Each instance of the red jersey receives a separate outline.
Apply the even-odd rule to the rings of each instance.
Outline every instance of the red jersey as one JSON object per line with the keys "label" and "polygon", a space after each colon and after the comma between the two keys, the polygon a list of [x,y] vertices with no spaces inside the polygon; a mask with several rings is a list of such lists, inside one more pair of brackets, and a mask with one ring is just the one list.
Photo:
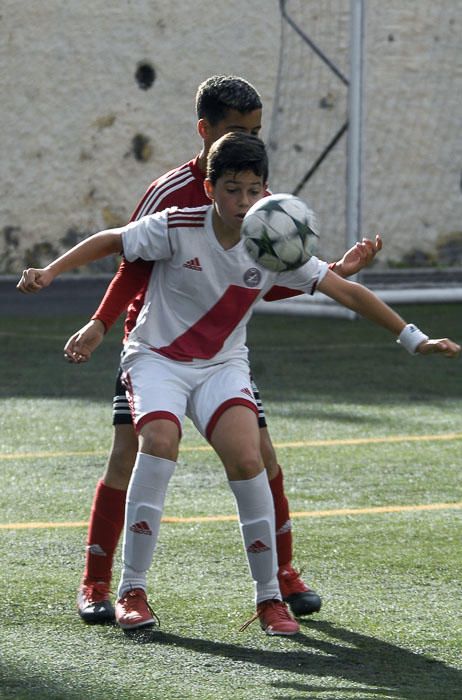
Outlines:
{"label": "red jersey", "polygon": [[[184,207],[195,207],[211,203],[204,190],[205,175],[198,166],[198,155],[194,159],[168,172],[159,178],[153,181],[140,201],[132,215],[130,221],[135,221],[149,214],[160,211],[173,206]],[[146,289],[150,278],[153,262],[140,260],[129,262],[123,258],[118,270],[110,284],[98,308],[92,318],[103,322],[107,330],[112,326],[121,314],[127,309],[124,329],[126,338],[134,326],[140,310],[143,305]]]}

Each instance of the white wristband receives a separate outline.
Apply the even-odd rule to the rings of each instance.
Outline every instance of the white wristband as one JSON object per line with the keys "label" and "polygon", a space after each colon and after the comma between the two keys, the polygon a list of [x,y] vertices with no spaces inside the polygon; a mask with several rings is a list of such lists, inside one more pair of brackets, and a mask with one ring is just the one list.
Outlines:
{"label": "white wristband", "polygon": [[423,333],[420,329],[413,324],[407,324],[398,336],[397,343],[401,344],[410,354],[417,354],[417,347],[423,342],[429,340],[429,337]]}

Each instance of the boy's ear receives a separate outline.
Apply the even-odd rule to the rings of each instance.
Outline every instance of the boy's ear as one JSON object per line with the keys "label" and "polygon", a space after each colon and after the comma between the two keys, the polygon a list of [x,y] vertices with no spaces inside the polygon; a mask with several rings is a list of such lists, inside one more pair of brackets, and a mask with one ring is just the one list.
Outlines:
{"label": "boy's ear", "polygon": [[198,120],[197,125],[197,130],[201,138],[204,140],[207,138],[208,132],[209,124],[207,120],[203,118],[202,118]]}
{"label": "boy's ear", "polygon": [[209,199],[213,201],[214,199],[214,187],[211,181],[207,178],[204,181],[204,188],[205,192]]}

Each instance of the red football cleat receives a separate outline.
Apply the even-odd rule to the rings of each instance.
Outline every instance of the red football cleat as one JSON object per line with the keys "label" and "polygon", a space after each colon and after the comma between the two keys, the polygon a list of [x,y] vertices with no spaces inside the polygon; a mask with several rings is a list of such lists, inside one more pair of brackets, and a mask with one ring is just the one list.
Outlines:
{"label": "red football cleat", "polygon": [[301,573],[297,571],[289,564],[279,568],[278,575],[278,580],[282,597],[284,601],[288,604],[293,614],[297,616],[309,615],[320,610],[322,601],[319,595],[305,584],[301,577]]}
{"label": "red football cleat", "polygon": [[95,624],[108,622],[114,620],[114,608],[109,598],[109,584],[105,582],[89,582],[87,583],[82,583],[78,592],[77,599],[77,608],[79,616],[87,623],[91,624]]}
{"label": "red football cleat", "polygon": [[158,624],[158,619],[148,603],[146,594],[144,590],[140,588],[135,588],[126,593],[116,602],[115,611],[115,618],[120,627],[125,630],[129,630],[153,626]]}
{"label": "red football cleat", "polygon": [[259,619],[261,627],[266,634],[272,636],[289,636],[297,634],[300,630],[299,623],[292,617],[286,604],[280,600],[276,599],[269,599],[258,604],[256,612],[253,617],[240,628],[240,632],[244,630],[253,622],[257,619]]}

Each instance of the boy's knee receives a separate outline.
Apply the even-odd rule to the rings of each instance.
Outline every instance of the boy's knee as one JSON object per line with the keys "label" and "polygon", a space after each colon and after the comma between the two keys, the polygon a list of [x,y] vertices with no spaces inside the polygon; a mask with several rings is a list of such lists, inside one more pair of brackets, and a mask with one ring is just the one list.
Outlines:
{"label": "boy's knee", "polygon": [[241,480],[251,479],[258,475],[263,469],[261,457],[259,453],[246,453],[236,463],[233,469],[233,478]]}
{"label": "boy's knee", "polygon": [[120,455],[129,455],[137,452],[138,444],[138,438],[132,425],[130,424],[120,424],[114,426],[113,442],[111,451],[115,454]]}
{"label": "boy's knee", "polygon": [[144,453],[173,461],[176,461],[178,456],[178,449],[179,437],[175,427],[172,423],[173,431],[169,425],[161,427],[154,421],[143,426],[142,432],[140,436],[140,451]]}

